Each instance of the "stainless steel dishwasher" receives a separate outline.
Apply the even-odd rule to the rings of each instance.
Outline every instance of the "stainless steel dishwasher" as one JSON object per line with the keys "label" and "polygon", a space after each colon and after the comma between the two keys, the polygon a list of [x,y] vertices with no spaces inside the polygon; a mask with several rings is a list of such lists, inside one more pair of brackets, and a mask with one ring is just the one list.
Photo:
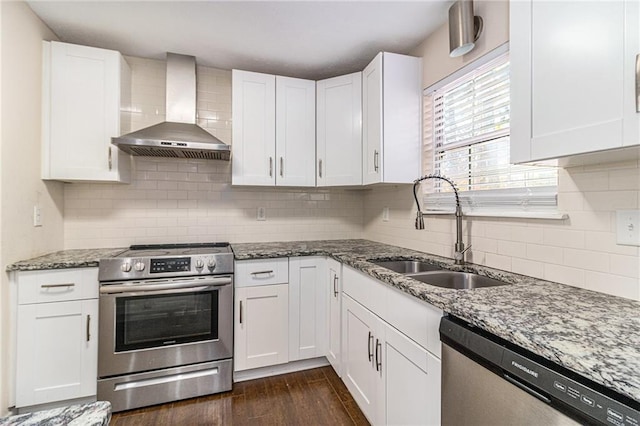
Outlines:
{"label": "stainless steel dishwasher", "polygon": [[460,426],[465,425],[481,426],[512,425],[522,426],[594,424],[639,426],[640,422],[640,406],[637,402],[609,390],[559,366],[453,317],[444,317],[439,325],[442,343],[442,425]]}

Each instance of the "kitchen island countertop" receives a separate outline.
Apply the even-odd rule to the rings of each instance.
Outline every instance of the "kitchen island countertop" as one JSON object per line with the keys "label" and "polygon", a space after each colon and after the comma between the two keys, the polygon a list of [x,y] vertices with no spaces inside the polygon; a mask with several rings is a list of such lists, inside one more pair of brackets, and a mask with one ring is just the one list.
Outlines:
{"label": "kitchen island countertop", "polygon": [[[640,403],[640,302],[613,296],[473,264],[455,265],[452,259],[367,240],[325,240],[266,243],[242,243],[232,244],[236,260],[305,256],[328,256],[410,295],[433,305],[474,325],[556,363]],[[457,290],[442,288],[423,283],[371,263],[374,260],[416,259],[438,264],[445,269],[472,272],[507,282],[513,285],[467,290]],[[97,265],[100,258],[117,255],[125,249],[102,249],[98,250],[67,250],[10,265],[7,270],[59,269]]]}

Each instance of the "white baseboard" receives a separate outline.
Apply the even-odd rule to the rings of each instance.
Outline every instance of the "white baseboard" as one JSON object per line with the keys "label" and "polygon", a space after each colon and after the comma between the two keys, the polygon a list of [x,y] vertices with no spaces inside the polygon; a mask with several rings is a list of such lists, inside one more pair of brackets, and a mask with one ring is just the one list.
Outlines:
{"label": "white baseboard", "polygon": [[317,358],[295,361],[284,364],[234,372],[233,379],[234,382],[239,382],[294,372],[330,365],[326,357]]}

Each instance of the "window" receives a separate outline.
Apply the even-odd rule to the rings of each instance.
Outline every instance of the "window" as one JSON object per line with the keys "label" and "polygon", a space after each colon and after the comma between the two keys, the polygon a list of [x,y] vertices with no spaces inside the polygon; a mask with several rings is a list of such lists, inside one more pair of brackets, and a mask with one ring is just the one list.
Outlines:
{"label": "window", "polygon": [[[517,211],[525,212],[555,210],[557,206],[557,170],[552,167],[510,165],[510,107],[509,58],[505,47],[501,53],[491,52],[481,65],[471,64],[472,69],[464,69],[444,82],[426,90],[424,97],[424,133],[423,174],[438,174],[452,179],[459,189],[464,212]],[[424,211],[452,211],[454,206],[451,186],[440,180],[429,180],[422,183],[425,194]]]}

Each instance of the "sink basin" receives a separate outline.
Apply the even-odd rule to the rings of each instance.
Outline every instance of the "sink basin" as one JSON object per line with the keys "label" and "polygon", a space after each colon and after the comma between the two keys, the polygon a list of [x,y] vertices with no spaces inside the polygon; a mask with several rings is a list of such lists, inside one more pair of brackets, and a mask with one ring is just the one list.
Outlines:
{"label": "sink basin", "polygon": [[472,289],[484,287],[488,287],[508,285],[508,283],[484,276],[471,273],[452,271],[438,271],[436,272],[427,272],[419,274],[410,274],[409,276],[414,279],[432,285],[445,288],[454,289]]}
{"label": "sink basin", "polygon": [[374,260],[370,262],[383,267],[402,274],[411,274],[423,272],[428,271],[440,271],[443,269],[436,265],[427,262],[421,261],[411,260],[381,261],[376,261]]}

